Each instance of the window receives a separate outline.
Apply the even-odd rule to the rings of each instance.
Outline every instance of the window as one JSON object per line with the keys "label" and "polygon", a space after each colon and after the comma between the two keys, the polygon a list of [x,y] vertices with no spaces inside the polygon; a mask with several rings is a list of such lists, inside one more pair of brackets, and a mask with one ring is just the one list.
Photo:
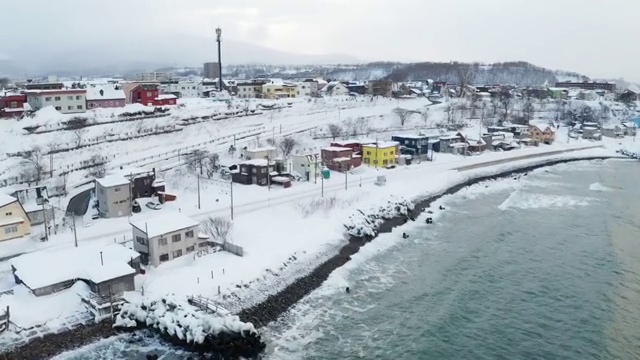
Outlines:
{"label": "window", "polygon": [[15,225],[11,226],[5,227],[5,234],[9,234],[18,232],[18,229],[17,225]]}
{"label": "window", "polygon": [[4,216],[12,216],[12,212],[8,212],[4,214],[6,215]]}
{"label": "window", "polygon": [[55,109],[59,111],[63,110],[62,109],[61,106],[56,106]]}
{"label": "window", "polygon": [[253,174],[257,173],[257,169],[255,167],[253,168],[252,169],[252,173],[255,173]]}
{"label": "window", "polygon": [[390,155],[394,155],[395,151],[393,149],[391,152],[390,150]]}
{"label": "window", "polygon": [[146,95],[147,97],[151,97],[152,95],[152,93],[151,92],[147,92]]}
{"label": "window", "polygon": [[181,249],[179,250],[173,251],[172,254],[174,259],[182,256],[182,251]]}
{"label": "window", "polygon": [[185,235],[186,238],[193,238],[194,236],[194,231],[192,230],[190,230],[186,232]]}
{"label": "window", "polygon": [[80,100],[81,98],[82,97],[78,95],[74,98],[77,100]]}
{"label": "window", "polygon": [[387,152],[383,152],[383,156],[387,156]]}
{"label": "window", "polygon": [[208,246],[208,243],[206,242],[202,242],[198,244],[198,247],[203,248]]}
{"label": "window", "polygon": [[158,245],[161,246],[166,246],[167,244],[167,239],[165,238],[159,238],[158,241]]}
{"label": "window", "polygon": [[371,155],[371,151],[367,151],[366,155],[367,153],[367,155]]}
{"label": "window", "polygon": [[195,251],[195,246],[190,246],[186,248],[186,252],[189,253]]}
{"label": "window", "polygon": [[45,97],[45,101],[51,101],[52,98],[50,97]]}
{"label": "window", "polygon": [[68,110],[73,110],[73,106],[68,106]]}
{"label": "window", "polygon": [[61,99],[61,97],[55,97],[54,100],[56,101],[60,101]]}
{"label": "window", "polygon": [[260,172],[264,174],[265,172],[266,174],[267,170],[266,168],[262,168]]}
{"label": "window", "polygon": [[118,187],[114,189],[114,192],[120,192],[121,188]]}
{"label": "window", "polygon": [[169,259],[169,255],[167,254],[161,254],[159,257],[160,262],[168,261]]}
{"label": "window", "polygon": [[181,241],[181,234],[173,234],[171,238],[173,243]]}
{"label": "window", "polygon": [[80,110],[84,109],[83,108],[83,106],[81,105],[77,105],[77,109]]}
{"label": "window", "polygon": [[136,242],[140,243],[138,244],[146,245],[146,239],[144,237],[140,236],[136,236]]}
{"label": "window", "polygon": [[69,100],[73,100],[74,97],[72,96],[67,96],[68,101]]}

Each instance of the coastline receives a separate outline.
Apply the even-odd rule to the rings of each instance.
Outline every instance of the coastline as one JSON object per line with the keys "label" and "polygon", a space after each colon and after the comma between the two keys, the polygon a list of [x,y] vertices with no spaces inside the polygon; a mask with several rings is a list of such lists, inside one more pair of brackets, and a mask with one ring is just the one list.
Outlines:
{"label": "coastline", "polygon": [[[276,293],[255,305],[244,309],[237,314],[243,322],[251,322],[258,328],[262,327],[279,318],[299,301],[322,285],[333,271],[348,262],[353,254],[357,253],[362,246],[373,240],[377,236],[367,237],[353,237],[348,238],[348,243],[341,247],[337,254],[315,267],[310,273],[297,279]],[[73,329],[69,331],[47,335],[16,347],[5,353],[0,354],[0,360],[35,358],[43,359],[50,358],[66,351],[93,343],[98,340],[122,333],[113,329],[110,322],[102,322]],[[514,164],[512,169],[498,170],[494,173],[470,175],[468,179],[451,186],[436,194],[421,197],[414,201],[414,208],[409,217],[397,217],[385,220],[380,226],[377,233],[389,233],[395,228],[407,223],[429,208],[430,204],[444,196],[454,194],[464,188],[481,182],[499,179],[516,174],[525,173],[540,168],[566,163],[581,161],[615,159],[621,157],[600,155],[571,158],[541,159],[538,163],[520,165]]]}

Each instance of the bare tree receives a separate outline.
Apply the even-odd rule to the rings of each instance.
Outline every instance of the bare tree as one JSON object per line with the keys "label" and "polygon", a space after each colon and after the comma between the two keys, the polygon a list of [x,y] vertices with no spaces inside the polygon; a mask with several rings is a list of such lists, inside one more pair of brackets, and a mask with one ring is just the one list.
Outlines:
{"label": "bare tree", "polygon": [[527,122],[533,119],[536,110],[534,105],[530,97],[526,97],[523,101],[522,106],[522,113],[524,118]]}
{"label": "bare tree", "polygon": [[33,177],[31,180],[38,184],[42,180],[42,176],[45,171],[45,167],[43,161],[43,154],[42,149],[38,146],[34,146],[32,149],[22,154],[22,159],[23,165],[28,169],[24,173],[24,175],[29,174]]}
{"label": "bare tree", "polygon": [[355,130],[356,130],[357,134],[362,135],[367,135],[370,133],[371,129],[369,125],[369,120],[366,118],[361,116],[357,118],[356,118],[354,122],[353,122]]}
{"label": "bare tree", "polygon": [[57,177],[56,182],[56,191],[64,196],[68,195],[67,189],[67,185],[68,173],[62,173],[61,175]]}
{"label": "bare tree", "polygon": [[191,153],[187,155],[186,160],[187,169],[194,172],[199,169],[201,175],[203,175],[204,160],[207,155],[207,151],[196,149],[191,152]]}
{"label": "bare tree", "polygon": [[275,146],[276,144],[276,142],[274,138],[272,136],[271,138],[267,138],[266,143],[271,146]]}
{"label": "bare tree", "polygon": [[88,130],[80,128],[82,129],[77,129],[73,132],[75,139],[75,146],[76,148],[81,146],[82,145],[82,141]]}
{"label": "bare tree", "polygon": [[508,119],[514,104],[514,98],[510,91],[506,89],[504,89],[499,92],[498,97],[499,100],[501,113],[500,112],[501,120],[503,122]]}
{"label": "bare tree", "polygon": [[554,110],[556,115],[555,116],[556,120],[564,120],[566,115],[566,113],[567,103],[562,99],[557,99],[555,100],[554,101]]}
{"label": "bare tree", "polygon": [[464,93],[466,87],[472,83],[475,76],[474,67],[470,64],[454,63],[455,68],[455,72],[458,82],[459,90],[458,97],[462,97]]}
{"label": "bare tree", "polygon": [[224,218],[218,217],[214,218],[212,217],[208,217],[203,224],[204,228],[215,241],[223,247],[229,239],[230,233],[233,227],[233,223],[229,220]]}
{"label": "bare tree", "polygon": [[94,166],[89,169],[87,174],[95,178],[103,178],[106,174],[106,165],[103,161],[100,155],[95,154],[89,160],[91,164],[95,164],[95,166]]}
{"label": "bare tree", "polygon": [[400,125],[403,126],[405,125],[406,121],[413,113],[413,112],[407,109],[396,107],[398,108],[393,109],[393,113],[398,117],[400,121]]}
{"label": "bare tree", "polygon": [[500,103],[499,97],[497,95],[493,95],[495,96],[492,96],[490,101],[491,107],[491,115],[493,116],[497,116],[498,114],[498,110]]}
{"label": "bare tree", "polygon": [[420,113],[420,115],[422,119],[424,122],[425,126],[427,126],[429,118],[429,107],[427,106],[425,106]]}
{"label": "bare tree", "polygon": [[330,124],[329,123],[328,128],[329,133],[334,141],[341,135],[343,131],[342,127],[338,124]]}
{"label": "bare tree", "polygon": [[279,146],[280,150],[284,159],[288,158],[297,144],[297,142],[294,138],[290,137],[285,137],[280,141]]}
{"label": "bare tree", "polygon": [[213,176],[217,171],[219,167],[219,156],[217,153],[211,152],[205,152],[204,157],[202,161],[208,178],[211,179]]}

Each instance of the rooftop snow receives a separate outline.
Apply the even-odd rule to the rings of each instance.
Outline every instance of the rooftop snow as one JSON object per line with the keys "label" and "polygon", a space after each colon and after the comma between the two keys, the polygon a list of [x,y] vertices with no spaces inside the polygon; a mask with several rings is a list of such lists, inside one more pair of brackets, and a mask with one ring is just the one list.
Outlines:
{"label": "rooftop snow", "polygon": [[277,148],[268,146],[266,147],[262,147],[258,148],[248,149],[245,151],[250,152],[259,152],[272,151],[276,151],[276,149]]}
{"label": "rooftop snow", "polygon": [[353,149],[346,147],[341,147],[332,146],[323,148],[321,149],[324,151],[336,152],[341,151],[350,151]]}
{"label": "rooftop snow", "polygon": [[[112,86],[105,86],[103,87],[89,87],[85,90],[87,90],[86,99],[90,101],[93,100],[122,100],[127,99],[123,90],[117,90]],[[102,94],[99,92],[102,91]]]}
{"label": "rooftop snow", "polygon": [[2,193],[0,193],[0,207],[2,207],[14,202],[18,200],[16,198],[6,194]]}
{"label": "rooftop snow", "polygon": [[103,178],[96,179],[96,182],[100,184],[103,187],[107,188],[119,186],[127,185],[130,183],[128,179],[123,176],[117,175],[109,175]]}
{"label": "rooftop snow", "polygon": [[363,145],[363,147],[376,147],[376,144],[378,148],[386,148],[395,147],[399,145],[399,142],[393,141],[380,141],[372,143]]}
{"label": "rooftop snow", "polygon": [[156,97],[156,100],[171,99],[177,99],[177,97],[175,95],[171,94],[161,94]]}
{"label": "rooftop snow", "polygon": [[352,140],[340,140],[334,141],[331,143],[344,146],[345,145],[355,144],[359,144],[363,143],[359,140],[354,139]]}
{"label": "rooftop snow", "polygon": [[197,221],[181,213],[175,212],[166,212],[157,216],[132,222],[131,225],[135,227],[141,231],[146,233],[149,238],[151,238],[189,228],[196,227],[200,224]]}
{"label": "rooftop snow", "polygon": [[1,220],[0,221],[0,226],[3,226],[15,224],[24,222],[24,219],[20,217],[8,217]]}
{"label": "rooftop snow", "polygon": [[244,165],[263,166],[267,166],[268,164],[268,160],[266,159],[249,159],[251,160],[247,160],[240,162],[240,165]]}
{"label": "rooftop snow", "polygon": [[135,270],[128,265],[132,258],[137,258],[140,254],[124,246],[117,244],[105,246],[83,246],[52,251],[39,251],[23,255],[9,260],[10,264],[16,269],[15,273],[31,290],[75,279],[84,279],[97,283],[135,273]]}

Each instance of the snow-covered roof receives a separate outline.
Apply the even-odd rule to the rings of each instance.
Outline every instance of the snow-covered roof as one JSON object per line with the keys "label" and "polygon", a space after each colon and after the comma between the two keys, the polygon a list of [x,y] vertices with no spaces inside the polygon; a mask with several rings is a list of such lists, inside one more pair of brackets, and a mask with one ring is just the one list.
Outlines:
{"label": "snow-covered roof", "polygon": [[[425,139],[431,136],[427,135],[423,135],[407,134],[400,134],[398,135],[392,135],[395,137],[399,137],[409,139],[414,139],[416,140]],[[431,135],[434,136],[440,136],[438,135]]]}
{"label": "snow-covered roof", "polygon": [[137,272],[127,263],[139,256],[137,252],[119,244],[104,245],[89,245],[52,251],[39,251],[19,256],[8,261],[15,269],[15,273],[22,282],[32,290],[76,279],[83,279],[98,283]]}
{"label": "snow-covered roof", "polygon": [[177,99],[177,97],[175,95],[171,94],[161,94],[156,97],[156,100],[173,99]]}
{"label": "snow-covered roof", "polygon": [[160,178],[155,178],[151,185],[152,187],[156,187],[163,186],[165,185],[165,181],[164,180]]}
{"label": "snow-covered roof", "polygon": [[268,160],[266,159],[249,159],[251,160],[247,160],[240,162],[240,165],[244,165],[263,166],[267,166],[268,164]]}
{"label": "snow-covered roof", "polygon": [[89,101],[94,100],[123,100],[127,98],[123,90],[117,90],[112,86],[105,86],[103,87],[87,87],[86,99]]}
{"label": "snow-covered roof", "polygon": [[399,145],[399,142],[395,141],[377,141],[379,142],[375,142],[368,144],[362,146],[365,147],[369,147],[386,148],[395,147]]}
{"label": "snow-covered roof", "polygon": [[130,183],[128,179],[123,176],[117,175],[109,175],[102,178],[96,179],[96,182],[100,184],[103,187],[107,188],[119,186],[127,185]]}
{"label": "snow-covered roof", "polygon": [[1,219],[0,220],[0,226],[4,226],[9,225],[16,224],[24,222],[24,219],[21,217],[17,217],[13,216],[15,217],[8,217]]}
{"label": "snow-covered roof", "polygon": [[16,198],[6,194],[2,193],[0,193],[0,207],[2,207],[14,202],[18,200]]}
{"label": "snow-covered roof", "polygon": [[290,181],[291,180],[287,177],[281,176],[275,176],[270,179],[274,182],[281,183]]}
{"label": "snow-covered roof", "polygon": [[353,149],[346,147],[342,147],[332,146],[328,146],[330,147],[325,147],[320,150],[333,152],[342,151],[350,151]]}
{"label": "snow-covered roof", "polygon": [[330,161],[339,162],[344,162],[349,161],[352,159],[349,157],[336,157],[338,158],[334,158]]}
{"label": "snow-covered roof", "polygon": [[332,142],[333,144],[344,145],[355,144],[359,144],[363,143],[359,140],[353,139],[351,140],[337,140]]}
{"label": "snow-covered roof", "polygon": [[181,213],[168,211],[152,217],[131,222],[131,225],[143,232],[150,238],[185,229],[199,226],[197,221]]}

